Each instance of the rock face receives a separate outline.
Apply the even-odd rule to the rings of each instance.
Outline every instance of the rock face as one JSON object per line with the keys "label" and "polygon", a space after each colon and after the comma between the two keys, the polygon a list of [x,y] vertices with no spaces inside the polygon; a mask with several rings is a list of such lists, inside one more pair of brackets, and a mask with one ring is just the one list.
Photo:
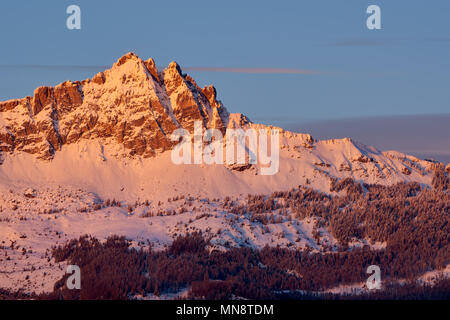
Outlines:
{"label": "rock face", "polygon": [[152,59],[144,61],[131,52],[118,59],[111,69],[98,73],[91,79],[73,82],[67,81],[54,87],[40,87],[35,90],[33,97],[0,102],[0,153],[20,151],[34,154],[41,159],[52,159],[56,151],[66,144],[75,143],[81,139],[90,139],[99,138],[111,143],[121,145],[130,156],[136,155],[151,157],[172,147],[175,143],[170,140],[171,133],[178,128],[183,128],[192,132],[195,120],[202,121],[205,128],[216,128],[224,131],[228,124],[229,114],[217,98],[215,87],[209,86],[201,89],[190,76],[183,74],[179,65],[173,61],[164,71],[158,71]]}

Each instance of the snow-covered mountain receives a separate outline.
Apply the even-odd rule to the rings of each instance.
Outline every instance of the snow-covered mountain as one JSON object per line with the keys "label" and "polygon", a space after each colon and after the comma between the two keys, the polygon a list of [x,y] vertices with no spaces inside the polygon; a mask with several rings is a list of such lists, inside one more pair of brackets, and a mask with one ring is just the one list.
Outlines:
{"label": "snow-covered mountain", "polygon": [[[182,128],[192,133],[195,121],[201,121],[204,128],[215,128],[224,133],[231,128],[275,129],[271,127],[253,123],[242,114],[230,114],[216,96],[216,89],[210,85],[201,89],[190,76],[183,74],[179,65],[174,62],[160,72],[152,59],[144,61],[131,52],[122,57],[109,69],[81,82],[67,81],[55,87],[41,87],[35,90],[33,97],[0,102],[0,239],[9,259],[0,259],[6,271],[0,274],[0,287],[21,288],[31,291],[50,291],[55,280],[64,273],[63,268],[46,259],[50,246],[88,233],[103,239],[112,234],[126,235],[138,245],[149,241],[168,244],[175,235],[194,230],[201,230],[212,237],[212,243],[219,248],[235,245],[265,246],[272,245],[301,248],[307,245],[321,251],[313,235],[314,219],[295,221],[285,219],[268,227],[253,223],[251,216],[236,217],[225,207],[229,196],[235,207],[245,204],[247,194],[266,194],[303,186],[330,193],[330,184],[337,179],[350,178],[360,182],[388,185],[393,183],[414,181],[430,186],[434,169],[441,164],[392,151],[383,152],[350,139],[317,140],[306,133],[296,133],[277,128],[280,133],[279,171],[273,175],[259,175],[259,164],[239,166],[215,164],[174,164],[171,160],[171,150],[176,143],[169,138],[174,130]],[[337,242],[327,231],[319,228],[322,243],[332,247]],[[25,275],[32,276],[31,280],[24,281]],[[377,242],[373,247],[384,247]],[[366,244],[362,238],[358,245]],[[33,272],[37,267],[40,276]]]}
{"label": "snow-covered mountain", "polygon": [[193,133],[194,121],[200,121],[205,128],[216,128],[224,132],[228,128],[265,128],[265,126],[251,123],[244,115],[230,114],[216,96],[216,89],[212,86],[200,88],[190,76],[183,74],[179,65],[173,62],[164,70],[158,71],[152,59],[144,61],[131,52],[118,59],[111,69],[99,73],[91,79],[73,82],[67,81],[54,87],[39,87],[31,97],[0,102],[0,158],[3,163],[0,167],[1,183],[19,181],[33,184],[45,181],[80,186],[103,195],[134,198],[150,194],[155,199],[168,194],[196,193],[220,196],[252,192],[265,192],[284,189],[301,184],[307,184],[319,190],[327,191],[330,177],[351,177],[362,182],[388,184],[403,181],[417,181],[424,184],[430,184],[432,171],[436,164],[397,152],[383,152],[348,139],[318,141],[309,135],[280,130],[280,171],[272,177],[259,176],[254,167],[242,171],[232,170],[231,166],[211,165],[173,165],[167,152],[176,144],[169,139],[173,131],[181,127]]}
{"label": "snow-covered mountain", "polygon": [[192,128],[194,119],[202,121],[204,126],[223,129],[229,115],[217,99],[214,87],[199,88],[192,78],[182,74],[179,66],[174,61],[162,72],[158,72],[152,59],[144,61],[132,53],[128,53],[117,61],[111,69],[97,74],[91,79],[73,82],[67,81],[55,87],[40,87],[35,90],[34,96],[0,103],[0,134],[1,150],[5,152],[14,152],[21,151],[34,154],[41,159],[51,159],[57,150],[61,150],[63,146],[88,139],[96,139],[109,140],[124,147],[130,155],[153,156],[171,147],[173,144],[167,136],[178,127]]}

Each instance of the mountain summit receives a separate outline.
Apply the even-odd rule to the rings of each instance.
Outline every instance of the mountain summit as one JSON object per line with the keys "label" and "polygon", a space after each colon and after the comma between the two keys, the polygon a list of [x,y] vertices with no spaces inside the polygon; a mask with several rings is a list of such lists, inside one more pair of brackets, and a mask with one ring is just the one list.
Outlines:
{"label": "mountain summit", "polygon": [[170,135],[176,128],[183,128],[191,131],[195,120],[202,121],[204,127],[224,130],[227,126],[229,115],[227,111],[216,97],[216,91],[213,86],[199,87],[189,75],[183,74],[179,65],[175,62],[170,63],[168,67],[162,71],[158,71],[152,59],[144,61],[133,53],[127,53],[114,64],[111,69],[98,73],[91,79],[73,82],[67,81],[54,87],[43,86],[36,89],[31,97],[0,102],[0,151],[7,152],[21,151],[33,154],[42,159],[52,159],[56,151],[66,144],[72,144],[83,139],[101,138],[107,142],[121,144],[130,155],[140,155],[144,157],[151,157],[173,146]]}

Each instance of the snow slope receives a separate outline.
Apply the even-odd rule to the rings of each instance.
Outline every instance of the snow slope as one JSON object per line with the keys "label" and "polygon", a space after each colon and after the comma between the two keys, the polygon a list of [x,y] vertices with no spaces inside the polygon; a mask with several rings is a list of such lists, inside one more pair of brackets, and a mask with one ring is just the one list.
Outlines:
{"label": "snow slope", "polygon": [[90,140],[63,146],[61,151],[57,151],[52,161],[44,161],[26,153],[16,153],[6,158],[0,168],[0,184],[5,186],[19,182],[25,185],[38,188],[49,183],[76,187],[93,192],[104,198],[114,198],[131,201],[142,199],[162,200],[179,195],[187,195],[203,197],[220,197],[250,193],[257,194],[290,189],[299,185],[307,185],[318,190],[329,192],[330,177],[342,178],[350,177],[358,181],[369,183],[391,184],[403,181],[415,181],[427,185],[431,184],[434,163],[422,160],[396,152],[381,152],[355,143],[349,139],[321,141],[316,141],[306,144],[303,139],[306,135],[284,132],[281,137],[280,164],[279,172],[273,175],[259,175],[258,165],[243,171],[232,170],[225,165],[187,164],[176,165],[171,160],[170,150],[152,158],[132,158],[118,157],[116,151],[98,141]]}

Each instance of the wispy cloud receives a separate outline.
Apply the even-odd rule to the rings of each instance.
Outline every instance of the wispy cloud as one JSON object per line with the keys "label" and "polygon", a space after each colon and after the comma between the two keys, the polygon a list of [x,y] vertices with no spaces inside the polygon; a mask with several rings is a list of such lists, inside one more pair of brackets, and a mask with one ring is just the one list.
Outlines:
{"label": "wispy cloud", "polygon": [[28,64],[16,64],[14,65],[0,65],[0,69],[34,69],[38,70],[61,71],[100,71],[109,68],[108,66],[104,66],[100,65],[97,66],[93,65],[88,66],[86,65],[50,65]]}
{"label": "wispy cloud", "polygon": [[388,44],[389,43],[387,41],[377,40],[375,40],[353,39],[355,40],[349,40],[339,41],[328,44],[330,46],[344,47],[357,46],[380,46]]}
{"label": "wispy cloud", "polygon": [[181,69],[188,71],[213,72],[241,73],[250,74],[303,74],[307,75],[320,74],[325,74],[325,72],[314,70],[305,69],[285,68],[244,68],[222,67],[184,67]]}
{"label": "wispy cloud", "polygon": [[[286,68],[246,68],[224,67],[182,67],[182,71],[209,72],[241,73],[248,74],[301,74],[305,75],[326,74],[326,72],[306,69]],[[98,65],[46,65],[30,64],[19,65],[0,65],[0,69],[32,69],[54,71],[101,71],[109,68],[108,66]],[[165,68],[160,66],[160,70]]]}
{"label": "wispy cloud", "polygon": [[[375,77],[396,76],[401,75],[400,73],[390,72],[366,72],[362,73],[343,71],[325,71],[308,69],[286,68],[267,68],[261,67],[257,68],[237,67],[181,67],[183,71],[194,72],[238,73],[243,74],[273,74],[310,75],[335,75],[345,76],[354,75],[359,76],[363,75]],[[110,68],[110,66],[102,65],[50,65],[28,64],[21,65],[17,64],[15,65],[0,65],[0,71],[5,70],[37,70],[58,72],[83,71],[96,72],[103,71]],[[158,70],[163,70],[165,66],[158,66]]]}
{"label": "wispy cloud", "polygon": [[343,47],[364,47],[383,46],[387,45],[410,44],[418,43],[421,44],[445,44],[450,43],[450,37],[432,37],[428,38],[419,38],[415,39],[399,38],[373,39],[349,39],[341,40],[325,44],[328,46]]}
{"label": "wispy cloud", "polygon": [[450,43],[450,37],[445,37],[443,38],[431,38],[423,39],[423,41],[433,43]]}

